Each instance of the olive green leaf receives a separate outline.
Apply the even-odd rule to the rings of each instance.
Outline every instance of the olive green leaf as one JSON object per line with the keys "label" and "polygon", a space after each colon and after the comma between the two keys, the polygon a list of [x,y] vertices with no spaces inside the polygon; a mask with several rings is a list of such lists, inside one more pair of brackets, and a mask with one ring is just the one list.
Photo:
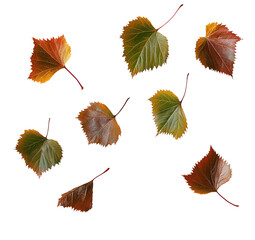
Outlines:
{"label": "olive green leaf", "polygon": [[123,32],[121,36],[123,40],[123,45],[124,49],[123,56],[128,64],[128,67],[131,73],[132,77],[139,72],[146,70],[152,69],[155,67],[162,66],[166,61],[169,54],[168,51],[168,41],[166,37],[157,31],[163,26],[170,21],[177,12],[182,5],[177,9],[177,10],[173,16],[163,25],[159,28],[155,29],[151,23],[147,18],[142,17],[138,17],[134,20],[129,22],[128,25],[123,28]]}
{"label": "olive green leaf", "polygon": [[62,149],[58,142],[54,140],[48,139],[35,130],[26,130],[21,136],[17,144],[16,149],[22,156],[25,161],[26,165],[34,170],[39,178],[43,173],[49,169],[53,166],[59,163],[62,157]]}
{"label": "olive green leaf", "polygon": [[[159,90],[154,96],[149,99],[152,103],[152,108],[154,119],[157,129],[157,135],[161,133],[172,134],[175,139],[180,138],[187,129],[187,122],[186,117],[181,105],[186,92],[186,88],[184,95],[180,102],[178,98],[175,94],[168,90]],[[188,75],[187,78],[188,80]],[[186,86],[187,88],[187,83]]]}

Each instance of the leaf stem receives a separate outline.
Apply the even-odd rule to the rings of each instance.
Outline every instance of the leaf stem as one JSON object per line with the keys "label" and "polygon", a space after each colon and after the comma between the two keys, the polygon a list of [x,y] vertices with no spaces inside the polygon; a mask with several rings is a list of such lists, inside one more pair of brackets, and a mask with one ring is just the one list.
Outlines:
{"label": "leaf stem", "polygon": [[184,4],[181,4],[174,14],[167,22],[157,29],[155,30],[157,31],[167,24],[176,14],[178,11],[183,5]]}
{"label": "leaf stem", "polygon": [[232,203],[226,199],[217,191],[216,191],[221,198],[222,198],[227,202],[232,205],[236,207],[239,207],[239,205],[236,205]]}
{"label": "leaf stem", "polygon": [[82,91],[83,89],[83,87],[79,81],[72,73],[72,72],[69,71],[66,67],[65,65],[64,67],[76,80],[80,86]]}
{"label": "leaf stem", "polygon": [[129,96],[125,102],[122,107],[117,114],[114,115],[114,118],[120,113],[126,104],[127,102],[130,98]]}
{"label": "leaf stem", "polygon": [[94,178],[90,181],[92,182],[93,181],[100,176],[107,172],[110,168],[107,168],[105,171],[98,175]]}
{"label": "leaf stem", "polygon": [[180,102],[180,104],[181,104],[186,94],[187,86],[189,74],[188,72],[186,79],[186,84],[184,94]]}
{"label": "leaf stem", "polygon": [[48,136],[50,123],[50,119],[49,117],[47,130],[46,137],[47,139]]}

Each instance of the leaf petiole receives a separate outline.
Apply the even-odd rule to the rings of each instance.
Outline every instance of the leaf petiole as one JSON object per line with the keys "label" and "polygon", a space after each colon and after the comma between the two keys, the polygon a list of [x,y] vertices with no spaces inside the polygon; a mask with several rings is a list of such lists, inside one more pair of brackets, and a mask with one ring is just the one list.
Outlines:
{"label": "leaf petiole", "polygon": [[72,73],[72,72],[69,71],[66,67],[65,65],[64,67],[76,80],[80,86],[82,91],[83,89],[83,87],[79,81]]}
{"label": "leaf petiole", "polygon": [[160,27],[155,30],[157,31],[167,24],[176,14],[183,5],[184,4],[181,4],[172,17],[165,23]]}
{"label": "leaf petiole", "polygon": [[114,115],[114,118],[120,113],[126,104],[127,102],[130,98],[129,96],[125,102],[122,107],[117,114]]}
{"label": "leaf petiole", "polygon": [[110,168],[107,168],[105,171],[98,175],[94,178],[90,181],[92,182],[93,181],[100,176],[107,172]]}
{"label": "leaf petiole", "polygon": [[216,191],[218,195],[222,198],[227,202],[232,205],[236,207],[239,207],[239,205],[236,205],[232,203],[226,199],[217,191]]}
{"label": "leaf petiole", "polygon": [[49,129],[50,122],[50,118],[49,117],[47,130],[46,137],[47,138],[48,137]]}
{"label": "leaf petiole", "polygon": [[187,86],[189,74],[188,72],[186,79],[186,84],[184,94],[180,102],[180,104],[181,104],[186,94]]}

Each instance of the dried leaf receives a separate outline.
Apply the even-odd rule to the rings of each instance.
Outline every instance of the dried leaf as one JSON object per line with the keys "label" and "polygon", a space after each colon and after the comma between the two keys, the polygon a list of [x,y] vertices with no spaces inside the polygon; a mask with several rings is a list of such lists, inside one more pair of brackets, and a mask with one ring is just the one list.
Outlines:
{"label": "dried leaf", "polygon": [[121,130],[116,120],[116,116],[118,115],[125,105],[129,98],[128,98],[123,106],[119,112],[114,116],[106,105],[97,102],[91,103],[89,107],[80,112],[78,118],[85,133],[89,142],[89,144],[94,143],[100,144],[104,146],[110,145],[117,142],[119,137],[121,134]]}
{"label": "dried leaf", "polygon": [[187,175],[183,175],[192,190],[196,193],[202,194],[206,194],[212,192],[216,192],[225,200],[234,206],[238,206],[231,203],[221,196],[218,192],[219,187],[230,180],[232,173],[230,166],[225,160],[216,153],[212,147],[210,147],[210,150],[207,156],[206,156],[194,166],[191,174]]}
{"label": "dried leaf", "polygon": [[219,72],[227,74],[232,76],[233,72],[233,67],[235,59],[235,52],[236,44],[241,38],[237,36],[237,35],[233,33],[224,25],[216,23],[211,23],[206,26],[206,37],[199,38],[196,44],[196,59],[199,59],[202,64],[207,68],[212,69]]}
{"label": "dried leaf", "polygon": [[65,65],[71,55],[71,48],[67,43],[63,34],[61,37],[48,39],[43,39],[41,40],[33,38],[34,44],[33,55],[32,53],[31,59],[32,67],[31,65],[32,70],[28,78],[37,82],[44,83],[50,79],[59,69],[65,68],[77,81],[83,90],[83,87],[75,76],[67,69]]}
{"label": "dried leaf", "polygon": [[100,176],[109,170],[109,168],[89,182],[73,189],[63,194],[62,195],[58,202],[58,206],[69,207],[73,208],[75,210],[83,211],[87,211],[91,209],[92,208],[93,194],[93,182],[96,178]]}

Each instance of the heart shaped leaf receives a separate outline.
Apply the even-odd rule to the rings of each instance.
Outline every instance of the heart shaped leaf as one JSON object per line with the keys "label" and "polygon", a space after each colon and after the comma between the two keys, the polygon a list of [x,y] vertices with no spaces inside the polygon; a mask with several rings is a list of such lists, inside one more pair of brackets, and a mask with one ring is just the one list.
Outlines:
{"label": "heart shaped leaf", "polygon": [[158,91],[154,96],[149,99],[152,104],[152,110],[154,118],[155,123],[157,127],[157,135],[161,133],[172,134],[175,139],[180,138],[187,129],[187,120],[181,105],[185,95],[187,87],[188,74],[187,76],[185,92],[181,101],[180,102],[178,98],[175,94],[168,90],[162,90]]}
{"label": "heart shaped leaf", "polygon": [[129,99],[128,98],[118,113],[114,116],[107,106],[101,103],[97,102],[90,103],[89,107],[80,112],[78,118],[85,133],[89,142],[89,144],[94,143],[100,144],[104,146],[110,145],[117,142],[119,137],[121,134],[121,130],[116,120],[116,116],[119,114],[126,104]]}
{"label": "heart shaped leaf", "polygon": [[151,23],[147,18],[141,17],[137,17],[137,19],[130,21],[128,25],[123,28],[123,32],[121,36],[123,40],[123,45],[124,49],[123,56],[128,64],[128,67],[131,73],[132,77],[139,72],[146,70],[152,69],[155,67],[161,66],[166,62],[168,55],[168,41],[165,36],[158,32],[158,30],[171,20],[183,4],[177,10],[173,16],[163,25],[159,28],[155,29]]}
{"label": "heart shaped leaf", "polygon": [[21,136],[16,146],[16,150],[20,153],[25,161],[26,165],[34,170],[39,178],[43,173],[49,169],[53,166],[59,163],[62,157],[62,149],[58,142],[54,140],[48,139],[42,135],[38,131],[34,130],[26,130]]}

